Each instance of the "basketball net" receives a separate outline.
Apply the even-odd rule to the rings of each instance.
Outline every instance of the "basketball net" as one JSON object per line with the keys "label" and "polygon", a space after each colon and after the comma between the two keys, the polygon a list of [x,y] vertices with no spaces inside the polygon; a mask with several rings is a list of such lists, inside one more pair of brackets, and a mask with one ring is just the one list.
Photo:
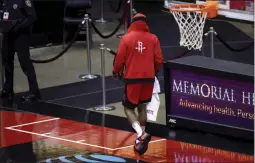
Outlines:
{"label": "basketball net", "polygon": [[192,6],[186,5],[185,8],[180,5],[176,5],[172,7],[171,6],[170,10],[179,26],[180,34],[180,46],[182,46],[186,47],[190,50],[192,49],[197,50],[201,50],[203,42],[203,33],[205,21],[207,17],[207,12],[203,12],[198,10],[201,8],[195,8]]}

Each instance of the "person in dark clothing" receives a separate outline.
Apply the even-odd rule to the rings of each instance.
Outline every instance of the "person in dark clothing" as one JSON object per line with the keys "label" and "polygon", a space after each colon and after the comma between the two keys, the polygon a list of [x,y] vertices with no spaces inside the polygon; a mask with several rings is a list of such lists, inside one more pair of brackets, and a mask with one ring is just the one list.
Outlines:
{"label": "person in dark clothing", "polygon": [[4,87],[1,94],[1,98],[13,99],[14,92],[13,89],[13,84],[14,62],[14,55],[17,51],[19,62],[23,71],[28,79],[30,93],[26,96],[23,97],[23,100],[28,101],[34,101],[40,98],[40,94],[37,81],[36,76],[35,70],[31,60],[30,61],[29,42],[29,36],[31,32],[31,27],[36,20],[37,19],[36,15],[35,10],[31,1],[29,0],[4,0],[2,8],[3,13],[2,18],[2,22],[3,30],[2,28],[3,38],[2,49],[3,57],[3,62],[5,70],[5,82]]}

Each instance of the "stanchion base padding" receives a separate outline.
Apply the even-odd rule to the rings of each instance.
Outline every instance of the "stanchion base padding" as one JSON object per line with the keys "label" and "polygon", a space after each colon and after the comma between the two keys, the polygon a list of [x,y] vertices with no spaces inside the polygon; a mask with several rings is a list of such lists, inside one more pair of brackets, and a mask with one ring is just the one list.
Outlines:
{"label": "stanchion base padding", "polygon": [[96,111],[111,111],[116,109],[116,107],[112,106],[96,106],[98,107],[94,107],[93,110]]}
{"label": "stanchion base padding", "polygon": [[79,78],[83,80],[89,80],[98,78],[100,75],[84,74],[86,75],[80,75]]}
{"label": "stanchion base padding", "polygon": [[103,18],[99,18],[101,19],[95,20],[96,23],[106,23],[108,21]]}

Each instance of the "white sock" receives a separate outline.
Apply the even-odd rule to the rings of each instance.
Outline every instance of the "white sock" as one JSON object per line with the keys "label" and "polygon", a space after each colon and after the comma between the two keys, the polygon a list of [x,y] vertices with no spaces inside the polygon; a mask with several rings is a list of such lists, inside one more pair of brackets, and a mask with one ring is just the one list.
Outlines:
{"label": "white sock", "polygon": [[133,129],[136,131],[137,135],[137,137],[143,136],[142,135],[143,131],[141,127],[139,122],[137,121],[135,121],[132,125]]}

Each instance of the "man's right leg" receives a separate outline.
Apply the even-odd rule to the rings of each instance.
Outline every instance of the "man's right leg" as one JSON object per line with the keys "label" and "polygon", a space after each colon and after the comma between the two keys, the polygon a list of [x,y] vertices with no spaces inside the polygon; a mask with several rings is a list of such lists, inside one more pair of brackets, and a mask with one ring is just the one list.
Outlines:
{"label": "man's right leg", "polygon": [[4,87],[2,91],[1,96],[3,98],[13,98],[13,83],[14,65],[14,54],[15,54],[13,41],[9,38],[5,37],[3,39],[2,48],[3,62],[5,73],[5,80]]}

